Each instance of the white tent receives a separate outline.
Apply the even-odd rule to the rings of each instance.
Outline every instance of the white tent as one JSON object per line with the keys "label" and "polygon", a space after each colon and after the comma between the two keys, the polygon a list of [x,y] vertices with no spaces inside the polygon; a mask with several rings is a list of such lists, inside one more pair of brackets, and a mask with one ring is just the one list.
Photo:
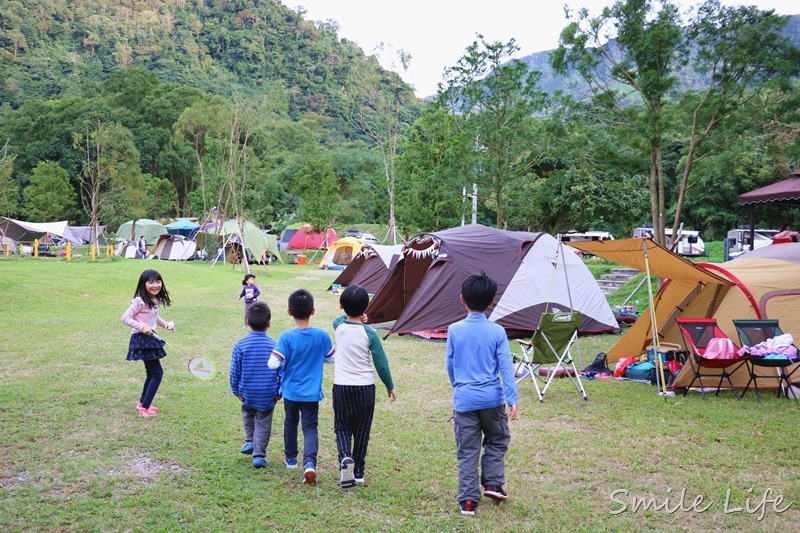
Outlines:
{"label": "white tent", "polygon": [[57,236],[75,244],[81,244],[80,239],[74,235],[69,226],[68,221],[64,221],[44,223],[37,223],[22,221],[3,217],[0,221],[0,233],[7,239],[19,242],[31,242],[36,239],[40,239],[48,234]]}
{"label": "white tent", "polygon": [[155,245],[150,252],[150,256],[165,260],[190,260],[194,259],[197,243],[181,235],[161,235]]}

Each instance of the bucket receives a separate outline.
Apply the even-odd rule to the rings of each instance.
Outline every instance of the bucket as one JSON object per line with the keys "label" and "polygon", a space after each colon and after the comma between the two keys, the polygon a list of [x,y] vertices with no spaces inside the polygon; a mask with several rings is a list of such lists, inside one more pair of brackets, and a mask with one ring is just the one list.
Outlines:
{"label": "bucket", "polygon": [[300,265],[305,265],[306,263],[306,255],[304,254],[298,254],[297,257],[297,263]]}

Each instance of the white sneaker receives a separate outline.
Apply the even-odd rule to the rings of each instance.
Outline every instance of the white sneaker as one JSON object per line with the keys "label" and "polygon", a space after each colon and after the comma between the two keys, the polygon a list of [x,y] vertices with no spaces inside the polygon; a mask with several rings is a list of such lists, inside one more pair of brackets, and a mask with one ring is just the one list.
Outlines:
{"label": "white sneaker", "polygon": [[345,457],[342,461],[340,467],[340,485],[342,489],[349,489],[355,487],[356,482],[354,476],[354,463],[353,459],[349,457]]}

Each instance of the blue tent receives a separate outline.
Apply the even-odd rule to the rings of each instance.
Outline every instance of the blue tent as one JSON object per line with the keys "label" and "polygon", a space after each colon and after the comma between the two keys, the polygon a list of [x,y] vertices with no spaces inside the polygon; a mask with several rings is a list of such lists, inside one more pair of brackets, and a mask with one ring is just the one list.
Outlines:
{"label": "blue tent", "polygon": [[181,235],[189,239],[192,239],[197,231],[200,227],[200,225],[188,219],[180,219],[176,221],[165,225],[170,235]]}

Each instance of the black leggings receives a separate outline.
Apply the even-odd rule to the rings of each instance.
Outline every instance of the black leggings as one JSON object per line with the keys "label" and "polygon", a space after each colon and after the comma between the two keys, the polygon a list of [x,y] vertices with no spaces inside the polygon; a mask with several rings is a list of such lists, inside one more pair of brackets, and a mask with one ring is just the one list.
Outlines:
{"label": "black leggings", "polygon": [[140,399],[143,408],[149,408],[160,385],[163,375],[163,370],[159,359],[147,360],[143,361],[145,366],[146,373],[146,377]]}

